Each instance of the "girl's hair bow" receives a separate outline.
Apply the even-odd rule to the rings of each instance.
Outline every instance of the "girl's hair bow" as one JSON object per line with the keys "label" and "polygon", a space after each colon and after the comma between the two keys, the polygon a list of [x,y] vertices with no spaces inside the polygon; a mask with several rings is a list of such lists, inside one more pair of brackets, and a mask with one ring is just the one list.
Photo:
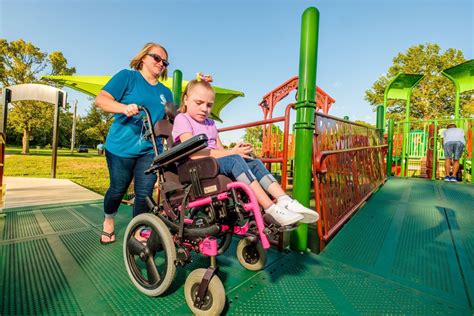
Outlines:
{"label": "girl's hair bow", "polygon": [[208,75],[203,74],[203,73],[200,72],[196,74],[196,80],[199,81],[204,81],[208,83],[209,83],[213,82],[213,78],[212,76],[208,74]]}

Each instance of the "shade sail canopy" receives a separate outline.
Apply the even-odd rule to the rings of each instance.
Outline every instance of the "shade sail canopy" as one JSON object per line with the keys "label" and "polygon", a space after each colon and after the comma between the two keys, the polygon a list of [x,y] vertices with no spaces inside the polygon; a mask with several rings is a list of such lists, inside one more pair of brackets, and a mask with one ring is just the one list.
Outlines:
{"label": "shade sail canopy", "polygon": [[410,94],[411,90],[423,77],[423,75],[415,74],[408,74],[400,73],[390,82],[385,91],[387,99],[398,99],[407,100]]}
{"label": "shade sail canopy", "polygon": [[456,66],[444,70],[442,73],[451,80],[457,85],[459,89],[459,93],[462,93],[466,91],[474,90],[474,59],[472,59]]}
{"label": "shade sail canopy", "polygon": [[[63,86],[68,87],[94,97],[98,94],[104,85],[110,80],[111,76],[44,76],[43,78],[51,80]],[[234,99],[240,96],[244,96],[243,92],[212,86],[216,94],[214,105],[211,114],[211,118],[222,122],[220,115],[221,110]],[[162,82],[166,87],[172,89],[173,78],[169,78]],[[182,92],[189,81],[183,80],[182,87]]]}

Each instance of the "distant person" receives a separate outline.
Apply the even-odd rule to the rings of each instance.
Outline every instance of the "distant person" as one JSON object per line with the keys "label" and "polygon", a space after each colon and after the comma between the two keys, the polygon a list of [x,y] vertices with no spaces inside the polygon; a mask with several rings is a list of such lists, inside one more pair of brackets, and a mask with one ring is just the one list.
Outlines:
{"label": "distant person", "polygon": [[[459,161],[464,149],[465,145],[465,137],[463,129],[455,127],[457,124],[451,123],[447,125],[447,128],[442,133],[445,158],[445,176],[444,181],[449,182],[457,182],[456,176],[459,169]],[[450,174],[451,163],[452,165],[453,163],[452,174]]]}
{"label": "distant person", "polygon": [[[208,156],[216,158],[219,164],[219,172],[236,180],[248,184],[255,193],[258,201],[266,213],[282,226],[290,225],[300,221],[304,223],[315,223],[319,217],[315,211],[305,207],[285,193],[277,181],[260,160],[251,158],[253,150],[251,144],[239,144],[230,149],[225,149],[220,140],[215,123],[209,116],[215,99],[215,94],[209,82],[212,79],[208,76],[202,76],[198,74],[198,78],[189,82],[184,91],[181,103],[180,113],[175,118],[172,134],[174,141],[183,142],[198,134],[205,134],[208,138],[208,147],[192,155],[190,159],[195,159]],[[273,202],[266,192],[270,193],[277,200],[277,204]]]}
{"label": "distant person", "polygon": [[[95,101],[98,107],[107,112],[116,113],[114,121],[109,131],[105,145],[105,151],[110,179],[110,185],[104,197],[104,217],[103,229],[100,239],[101,244],[107,244],[115,241],[114,224],[114,219],[123,197],[134,178],[135,201],[133,207],[133,216],[146,212],[148,208],[145,201],[146,197],[151,195],[157,178],[155,174],[144,175],[144,171],[150,167],[154,157],[152,142],[143,138],[143,122],[139,115],[138,105],[146,107],[150,112],[153,123],[163,118],[165,113],[165,104],[172,101],[172,94],[170,90],[157,80],[167,78],[168,54],[164,47],[156,43],[147,43],[130,62],[131,70],[125,69],[114,75],[98,94]],[[163,147],[160,139],[157,139],[158,148],[161,153]]]}
{"label": "distant person", "polygon": [[104,144],[100,143],[97,145],[97,149],[98,155],[100,155],[104,154]]}

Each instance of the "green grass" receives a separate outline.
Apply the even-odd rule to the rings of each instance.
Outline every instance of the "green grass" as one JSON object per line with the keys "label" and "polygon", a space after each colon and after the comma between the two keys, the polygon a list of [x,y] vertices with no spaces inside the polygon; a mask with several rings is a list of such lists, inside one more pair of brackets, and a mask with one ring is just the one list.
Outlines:
{"label": "green grass", "polygon": [[[109,184],[109,176],[105,156],[99,156],[95,150],[90,150],[89,153],[76,153],[71,154],[70,150],[64,149],[58,150],[56,178],[68,179],[86,188],[104,196]],[[21,148],[10,147],[6,148],[4,176],[27,177],[36,177],[49,178],[51,174],[52,155],[51,150],[43,149],[31,149],[29,155],[21,155]]]}

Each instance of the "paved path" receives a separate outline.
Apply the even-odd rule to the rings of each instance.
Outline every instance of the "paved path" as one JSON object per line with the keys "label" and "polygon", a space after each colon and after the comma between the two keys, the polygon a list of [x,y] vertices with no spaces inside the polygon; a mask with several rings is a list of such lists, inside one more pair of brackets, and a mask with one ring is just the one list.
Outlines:
{"label": "paved path", "polygon": [[97,200],[104,197],[87,189],[69,180],[65,179],[39,178],[9,177],[4,177],[4,182],[6,185],[6,194],[5,198],[4,209],[32,206],[44,205]]}

